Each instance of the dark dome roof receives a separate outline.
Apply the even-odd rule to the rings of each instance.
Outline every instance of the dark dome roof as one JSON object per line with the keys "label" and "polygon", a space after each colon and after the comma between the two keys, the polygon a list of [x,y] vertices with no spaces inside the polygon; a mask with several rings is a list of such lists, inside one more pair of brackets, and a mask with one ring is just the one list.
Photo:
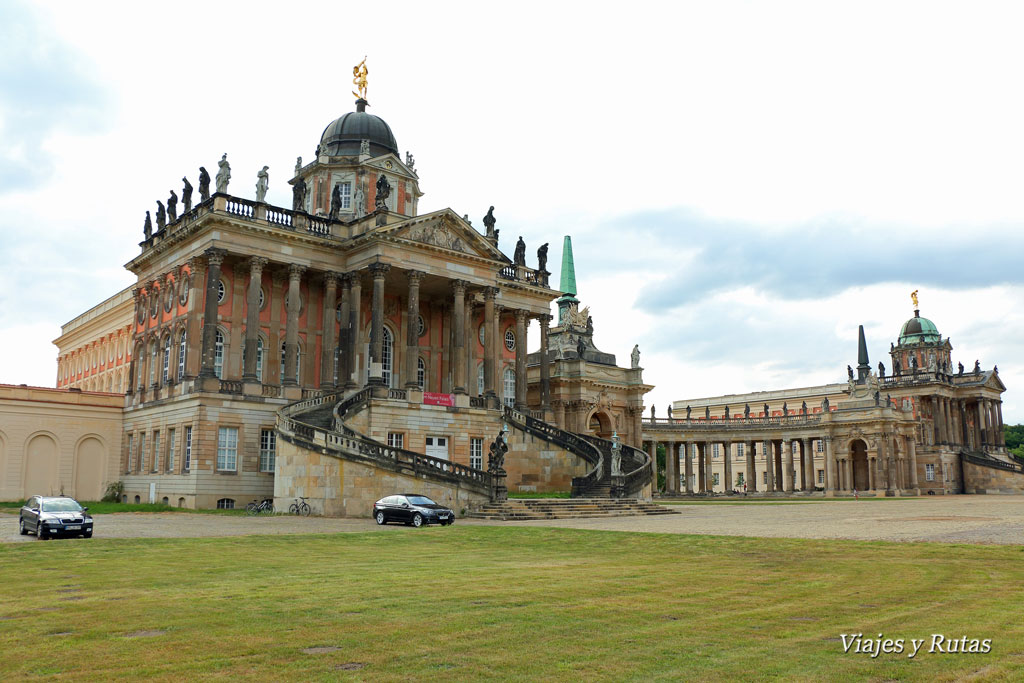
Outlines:
{"label": "dark dome roof", "polygon": [[926,342],[937,342],[941,341],[941,336],[933,322],[926,318],[920,317],[918,311],[915,311],[915,317],[911,318],[903,325],[899,338],[899,344]]}
{"label": "dark dome roof", "polygon": [[358,155],[361,141],[366,138],[370,144],[370,154],[375,157],[389,152],[399,155],[397,142],[389,126],[383,119],[362,110],[364,106],[358,106],[358,111],[345,114],[328,125],[323,132],[320,143],[320,152],[334,156],[339,155]]}

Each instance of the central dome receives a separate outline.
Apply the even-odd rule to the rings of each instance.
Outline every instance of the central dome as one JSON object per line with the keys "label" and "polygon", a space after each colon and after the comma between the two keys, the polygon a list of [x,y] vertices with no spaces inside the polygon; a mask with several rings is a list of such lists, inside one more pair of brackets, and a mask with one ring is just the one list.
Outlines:
{"label": "central dome", "polygon": [[333,156],[346,155],[359,155],[361,140],[369,140],[370,156],[378,156],[388,153],[399,154],[397,142],[388,124],[380,117],[367,113],[363,110],[365,105],[357,102],[357,111],[347,113],[329,124],[323,132],[320,143],[320,153]]}
{"label": "central dome", "polygon": [[899,338],[900,345],[924,342],[937,342],[941,341],[941,336],[933,322],[926,318],[920,317],[919,312],[915,310],[915,317],[911,318],[903,325]]}

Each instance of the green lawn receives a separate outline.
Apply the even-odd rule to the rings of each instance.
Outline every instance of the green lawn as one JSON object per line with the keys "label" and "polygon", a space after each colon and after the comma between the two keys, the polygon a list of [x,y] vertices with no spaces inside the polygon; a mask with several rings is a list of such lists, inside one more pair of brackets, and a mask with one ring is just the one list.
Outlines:
{"label": "green lawn", "polygon": [[[1020,680],[1024,675],[1024,547],[883,543],[618,533],[561,529],[457,526],[381,533],[203,539],[54,541],[0,544],[0,680],[54,677],[71,680],[227,678],[273,680],[324,680],[347,675],[373,680],[649,680],[775,678],[806,680],[958,680],[979,671],[986,680]],[[992,639],[991,654],[844,655],[839,634],[928,639],[931,633]]]}

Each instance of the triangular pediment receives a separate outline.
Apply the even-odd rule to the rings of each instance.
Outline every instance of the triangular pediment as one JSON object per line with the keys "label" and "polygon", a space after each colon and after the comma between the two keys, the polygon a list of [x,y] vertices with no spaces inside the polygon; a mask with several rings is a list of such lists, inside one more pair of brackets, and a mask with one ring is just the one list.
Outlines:
{"label": "triangular pediment", "polygon": [[391,173],[404,176],[411,179],[418,179],[418,174],[412,169],[400,160],[398,156],[392,153],[388,153],[378,157],[372,158],[364,162],[363,165],[379,169],[387,173]]}
{"label": "triangular pediment", "polygon": [[509,259],[505,256],[488,240],[454,212],[450,209],[444,209],[439,211],[424,215],[378,230],[375,234],[409,241],[507,263]]}
{"label": "triangular pediment", "polygon": [[998,373],[993,371],[989,371],[984,382],[984,387],[995,389],[1001,392],[1005,392],[1006,388],[999,377]]}

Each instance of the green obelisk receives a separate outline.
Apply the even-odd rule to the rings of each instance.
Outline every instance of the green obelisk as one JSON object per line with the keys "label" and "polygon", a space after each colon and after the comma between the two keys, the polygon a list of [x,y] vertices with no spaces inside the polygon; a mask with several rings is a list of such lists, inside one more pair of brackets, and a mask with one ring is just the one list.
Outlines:
{"label": "green obelisk", "polygon": [[576,298],[577,290],[571,236],[564,236],[562,258],[559,288],[564,293],[556,302],[559,309],[559,319],[558,323],[561,328],[565,323],[565,315],[567,310],[580,301]]}

